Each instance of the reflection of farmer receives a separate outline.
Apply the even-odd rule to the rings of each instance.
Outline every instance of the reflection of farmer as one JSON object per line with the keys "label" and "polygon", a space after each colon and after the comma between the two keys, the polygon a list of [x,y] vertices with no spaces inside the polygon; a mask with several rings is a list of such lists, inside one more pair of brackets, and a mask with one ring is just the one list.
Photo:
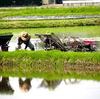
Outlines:
{"label": "reflection of farmer", "polygon": [[0,82],[0,93],[11,94],[13,94],[14,91],[11,87],[9,82],[9,78],[7,77],[2,77],[2,80]]}
{"label": "reflection of farmer", "polygon": [[61,80],[45,80],[45,79],[41,82],[40,87],[44,87],[49,89],[53,89],[52,90],[56,88],[61,82]]}
{"label": "reflection of farmer", "polygon": [[31,50],[34,50],[34,45],[30,42],[31,36],[26,32],[22,32],[18,38],[18,49],[22,48],[21,47],[21,44],[24,43],[25,45],[25,50],[28,46]]}
{"label": "reflection of farmer", "polygon": [[31,86],[31,79],[27,79],[23,80],[20,78],[19,79],[19,86],[22,91],[26,92],[30,90]]}

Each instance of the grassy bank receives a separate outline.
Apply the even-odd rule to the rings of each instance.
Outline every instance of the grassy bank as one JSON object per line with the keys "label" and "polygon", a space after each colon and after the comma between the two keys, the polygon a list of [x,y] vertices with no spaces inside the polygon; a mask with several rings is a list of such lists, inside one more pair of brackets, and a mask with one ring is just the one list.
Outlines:
{"label": "grassy bank", "polygon": [[50,7],[52,8],[35,7],[29,7],[15,8],[4,8],[0,9],[0,18],[11,16],[59,16],[74,15],[96,15],[100,14],[100,7],[98,6],[89,6],[87,7],[82,7],[70,8],[66,8],[62,7],[56,8]]}
{"label": "grassy bank", "polygon": [[88,52],[83,53],[71,52],[51,51],[34,51],[36,52],[28,51],[18,51],[14,52],[1,52],[0,55],[0,75],[5,76],[16,76],[23,77],[21,76],[30,77],[42,77],[52,79],[58,79],[67,77],[71,77],[91,79],[95,79],[100,80],[100,52],[86,53]]}
{"label": "grassy bank", "polygon": [[39,33],[49,33],[53,32],[59,35],[62,35],[64,33],[69,36],[73,36],[88,37],[96,37],[96,36],[100,37],[100,26],[79,26],[75,27],[63,27],[49,28],[26,28],[22,29],[24,28],[16,29],[0,29],[0,34],[5,33],[13,32],[11,33],[15,34],[16,37],[20,32],[25,31],[29,32],[33,38],[34,36],[35,38],[34,34]]}
{"label": "grassy bank", "polygon": [[28,21],[30,20],[22,21],[13,21],[15,20],[11,21],[8,21],[4,20],[0,21],[0,29],[10,29],[8,28],[12,29],[10,28],[16,28],[14,29],[19,28],[45,28],[60,27],[66,27],[70,26],[68,27],[73,26],[93,26],[100,25],[100,18],[93,18],[89,19],[75,19],[61,20],[32,20]]}

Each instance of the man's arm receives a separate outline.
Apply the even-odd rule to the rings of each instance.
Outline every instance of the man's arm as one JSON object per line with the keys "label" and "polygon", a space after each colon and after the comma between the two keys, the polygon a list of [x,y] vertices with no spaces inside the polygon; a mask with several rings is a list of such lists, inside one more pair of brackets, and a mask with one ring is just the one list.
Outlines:
{"label": "man's arm", "polygon": [[18,44],[17,42],[18,48],[16,49],[21,49],[21,47],[22,41],[20,37],[18,37]]}

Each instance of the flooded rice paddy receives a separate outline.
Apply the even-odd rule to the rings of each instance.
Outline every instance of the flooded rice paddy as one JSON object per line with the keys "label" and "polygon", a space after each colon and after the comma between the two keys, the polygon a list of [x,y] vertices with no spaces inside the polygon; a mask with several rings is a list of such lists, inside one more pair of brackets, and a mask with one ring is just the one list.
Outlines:
{"label": "flooded rice paddy", "polygon": [[[15,51],[18,45],[17,46],[18,40],[18,38],[15,34],[10,41],[8,47],[9,45],[9,51]],[[41,44],[42,43],[40,39],[38,38],[34,38],[36,39],[32,39],[30,40],[31,42],[34,46],[35,50],[42,50],[43,48]],[[24,50],[25,46],[25,44],[22,44],[21,46],[21,50]],[[28,47],[27,50],[30,50]]]}
{"label": "flooded rice paddy", "polygon": [[[49,80],[37,78],[29,78],[7,77],[0,77],[0,99],[21,99],[19,98],[28,99],[34,99],[32,98],[39,99],[55,99],[53,98],[60,99],[93,99],[100,99],[100,81],[90,80],[84,80],[72,78],[68,79],[56,80]],[[41,43],[40,39],[31,39],[31,42],[34,44],[35,50],[42,50],[43,48],[44,47],[40,46],[41,44]],[[17,44],[17,38],[14,37],[10,42],[9,45],[9,51],[13,51],[16,50]],[[100,38],[98,37],[94,38],[90,38],[99,42]],[[24,45],[22,45],[22,49],[24,49]],[[84,39],[86,39],[85,37]],[[28,50],[30,50],[29,48]]]}
{"label": "flooded rice paddy", "polygon": [[43,20],[46,19],[44,20],[50,19],[54,19],[52,20],[59,19],[79,19],[92,18],[100,18],[100,15],[75,15],[77,16],[73,15],[68,15],[70,16],[21,16],[7,17],[3,18],[3,20]]}
{"label": "flooded rice paddy", "polygon": [[[70,79],[60,80],[48,80],[36,78],[14,78],[10,77],[8,78],[0,77],[0,99],[21,99],[19,98],[28,99],[33,99],[31,98],[40,99],[60,99],[64,98],[62,99],[68,99],[66,98],[71,99],[100,99],[100,81],[85,80],[75,79],[74,78]],[[5,81],[5,83],[2,82]]]}
{"label": "flooded rice paddy", "polygon": [[[35,50],[43,50],[44,49],[43,42],[38,38],[33,38],[35,39],[31,39],[31,42],[34,46]],[[15,51],[16,50],[18,41],[16,36],[14,36],[9,43],[9,51]],[[100,37],[94,37],[90,38],[79,38],[83,40],[89,40],[87,39],[94,41],[96,41],[97,50],[100,50]],[[24,46],[26,45],[22,44],[22,50],[26,47]],[[27,50],[30,50],[28,47]],[[61,41],[62,41],[62,40],[61,39]]]}

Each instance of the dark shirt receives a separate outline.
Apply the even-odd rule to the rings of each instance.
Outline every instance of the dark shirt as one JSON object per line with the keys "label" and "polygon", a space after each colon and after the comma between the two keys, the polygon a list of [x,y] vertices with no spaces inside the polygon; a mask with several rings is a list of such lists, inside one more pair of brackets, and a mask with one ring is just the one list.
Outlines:
{"label": "dark shirt", "polygon": [[30,39],[29,39],[25,41],[20,38],[22,37],[19,37],[18,40],[18,45],[21,45],[23,42],[26,46],[25,47],[25,50],[28,46]]}

